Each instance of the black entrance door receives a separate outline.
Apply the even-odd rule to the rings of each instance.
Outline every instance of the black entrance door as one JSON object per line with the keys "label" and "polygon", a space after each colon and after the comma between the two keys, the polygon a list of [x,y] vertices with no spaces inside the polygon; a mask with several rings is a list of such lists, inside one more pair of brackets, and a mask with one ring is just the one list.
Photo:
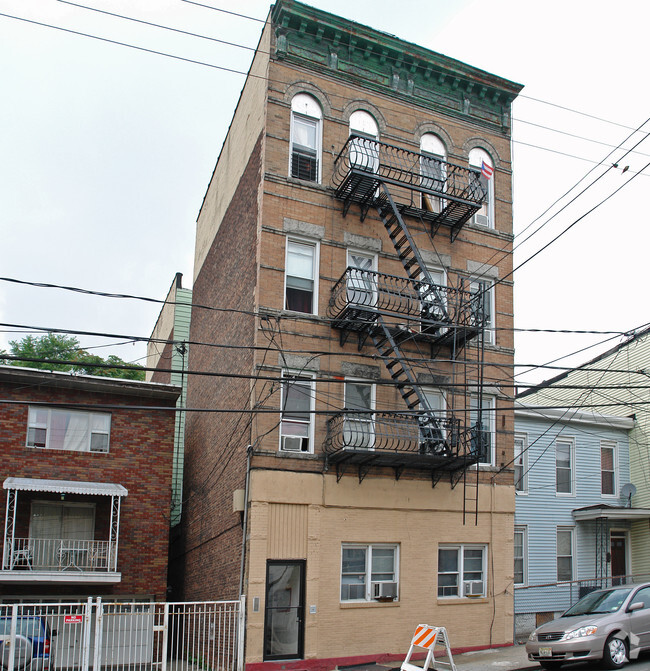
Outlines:
{"label": "black entrance door", "polygon": [[264,660],[287,659],[303,658],[304,628],[304,594],[305,564],[304,560],[288,561],[269,560],[267,564],[266,598],[264,642]]}
{"label": "black entrance door", "polygon": [[612,532],[610,540],[611,558],[611,566],[612,584],[616,585],[625,583],[626,581],[624,577],[626,573],[626,540],[625,535]]}

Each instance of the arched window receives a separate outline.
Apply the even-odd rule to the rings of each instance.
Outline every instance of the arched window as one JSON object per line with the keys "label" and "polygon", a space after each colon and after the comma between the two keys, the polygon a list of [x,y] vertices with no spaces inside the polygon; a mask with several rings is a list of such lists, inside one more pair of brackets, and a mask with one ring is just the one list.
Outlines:
{"label": "arched window", "polygon": [[350,143],[350,162],[353,167],[373,172],[377,171],[379,164],[379,149],[377,143],[379,132],[378,126],[375,120],[368,112],[361,110],[356,110],[350,117],[349,127],[350,135],[356,136]]}
{"label": "arched window", "polygon": [[[439,193],[445,191],[446,179],[446,148],[439,137],[431,133],[425,133],[422,137],[420,143],[420,151],[421,155],[420,164],[421,183],[424,188]],[[422,193],[422,209],[437,213],[443,209],[443,199],[433,194],[427,193]]]}
{"label": "arched window", "polygon": [[316,182],[320,182],[322,119],[322,110],[317,100],[308,94],[300,93],[292,98],[291,109],[291,137],[290,166],[289,173],[293,178]]}
{"label": "arched window", "polygon": [[484,202],[480,210],[476,213],[472,219],[472,223],[484,226],[491,228],[495,228],[494,219],[494,163],[489,155],[483,150],[479,148],[473,148],[469,154],[469,166],[481,170],[481,182],[487,194],[487,198]]}

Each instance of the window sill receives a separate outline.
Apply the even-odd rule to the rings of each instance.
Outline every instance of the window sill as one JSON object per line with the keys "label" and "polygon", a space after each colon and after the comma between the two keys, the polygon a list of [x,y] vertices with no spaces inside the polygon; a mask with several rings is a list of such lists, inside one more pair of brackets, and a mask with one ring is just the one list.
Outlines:
{"label": "window sill", "polygon": [[370,601],[340,602],[340,609],[367,608],[373,608],[398,607],[400,604],[399,600],[391,601],[379,601],[374,600]]}
{"label": "window sill", "polygon": [[437,605],[441,606],[454,605],[463,605],[481,603],[488,603],[489,601],[488,597],[482,596],[484,597],[457,597],[437,598]]}

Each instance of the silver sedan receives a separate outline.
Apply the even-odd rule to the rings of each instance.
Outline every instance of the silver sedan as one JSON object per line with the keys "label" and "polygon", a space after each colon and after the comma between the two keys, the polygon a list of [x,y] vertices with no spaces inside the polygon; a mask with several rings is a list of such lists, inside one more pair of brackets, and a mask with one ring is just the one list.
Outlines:
{"label": "silver sedan", "polygon": [[621,668],[631,659],[636,659],[641,651],[650,649],[650,582],[636,585],[624,585],[591,592],[581,599],[558,618],[539,627],[530,636],[525,648],[530,660],[538,662],[546,669],[556,669],[569,662],[602,660],[603,665],[611,669]]}

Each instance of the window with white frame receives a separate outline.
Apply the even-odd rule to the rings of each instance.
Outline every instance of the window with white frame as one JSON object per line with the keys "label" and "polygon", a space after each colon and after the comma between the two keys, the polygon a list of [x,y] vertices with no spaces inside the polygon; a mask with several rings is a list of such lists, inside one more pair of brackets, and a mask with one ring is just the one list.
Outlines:
{"label": "window with white frame", "polygon": [[574,493],[574,441],[570,439],[557,438],[555,444],[556,476],[556,493],[569,495]]}
{"label": "window with white frame", "polygon": [[445,426],[446,410],[446,401],[442,390],[422,387],[421,391],[428,407],[423,409],[431,411],[434,418],[434,422],[420,426],[420,452],[435,454],[446,448],[445,442],[446,436]]}
{"label": "window with white frame", "polygon": [[[445,146],[439,137],[431,133],[425,133],[420,140],[420,183],[423,188],[440,193],[446,191],[446,175],[447,167]],[[429,193],[422,193],[422,208],[430,212],[439,213],[443,207],[443,198]]]}
{"label": "window with white frame", "polygon": [[600,445],[601,459],[601,493],[606,496],[612,496],[616,495],[617,489],[616,466],[616,443],[613,441],[602,440]]}
{"label": "window with white frame", "polygon": [[342,548],[341,577],[341,591],[340,598],[342,602],[357,601],[369,601],[375,599],[383,599],[390,600],[398,598],[399,574],[399,546],[395,544],[363,544],[343,543]]}
{"label": "window with white frame", "polygon": [[486,596],[487,592],[486,578],[487,574],[486,568],[487,554],[485,545],[440,545],[438,551],[438,598],[450,597],[457,598]]}
{"label": "window with white frame", "polygon": [[421,284],[419,290],[421,298],[421,329],[425,330],[430,327],[435,327],[435,323],[444,320],[448,307],[446,286],[447,282],[445,269],[427,266],[427,272],[434,286],[430,287],[424,280],[424,275],[421,276]]}
{"label": "window with white frame", "polygon": [[30,406],[28,412],[27,447],[86,452],[98,452],[105,453],[109,451],[111,417],[109,413],[90,412],[35,406]]}
{"label": "window with white frame", "polygon": [[346,412],[344,427],[344,442],[347,447],[366,449],[374,448],[374,421],[373,412],[375,405],[375,385],[364,381],[347,379],[344,385],[344,405]]}
{"label": "window with white frame", "polygon": [[285,277],[285,309],[314,315],[317,311],[318,298],[317,293],[318,261],[318,244],[299,239],[287,238],[286,246]]}
{"label": "window with white frame", "polygon": [[320,177],[322,122],[322,110],[317,100],[308,94],[300,93],[292,98],[291,109],[291,132],[290,175],[295,178],[307,181],[320,182]]}
{"label": "window with white frame", "polygon": [[370,172],[377,172],[379,165],[379,148],[377,142],[379,135],[379,131],[378,126],[374,118],[367,112],[363,110],[356,110],[350,117],[349,125],[350,135],[357,136],[350,141],[349,148],[349,160],[352,167]]}
{"label": "window with white frame", "polygon": [[282,410],[280,428],[280,451],[299,453],[313,453],[313,422],[314,382],[312,375],[294,374],[290,372],[283,372],[282,378]]}
{"label": "window with white frame", "polygon": [[528,439],[526,434],[515,434],[514,439],[514,476],[515,492],[522,493],[528,491],[528,479],[527,470],[528,459],[527,457]]}
{"label": "window with white frame", "polygon": [[573,580],[574,532],[574,528],[564,527],[558,527],[556,533],[557,581],[569,581]]}
{"label": "window with white frame", "polygon": [[376,274],[377,262],[376,255],[358,251],[347,250],[347,264],[349,271],[347,285],[347,299],[349,303],[357,306],[368,307],[375,306],[377,301],[377,278]]}
{"label": "window with white frame", "polygon": [[524,526],[516,526],[514,532],[514,584],[519,585],[526,584],[527,580],[526,570],[527,568],[527,528]]}
{"label": "window with white frame", "polygon": [[489,228],[494,228],[494,162],[487,152],[479,148],[473,148],[469,154],[469,166],[481,172],[479,179],[487,196],[480,210],[472,217],[471,223]]}
{"label": "window with white frame", "polygon": [[471,441],[472,451],[479,453],[479,464],[494,465],[495,461],[495,454],[496,398],[491,395],[483,394],[479,399],[479,395],[472,395],[470,399],[470,411]]}
{"label": "window with white frame", "polygon": [[484,327],[483,334],[486,344],[496,344],[495,319],[495,307],[494,303],[495,289],[494,283],[488,279],[477,279],[470,280],[470,291],[472,295],[474,315],[476,321],[482,323]]}

